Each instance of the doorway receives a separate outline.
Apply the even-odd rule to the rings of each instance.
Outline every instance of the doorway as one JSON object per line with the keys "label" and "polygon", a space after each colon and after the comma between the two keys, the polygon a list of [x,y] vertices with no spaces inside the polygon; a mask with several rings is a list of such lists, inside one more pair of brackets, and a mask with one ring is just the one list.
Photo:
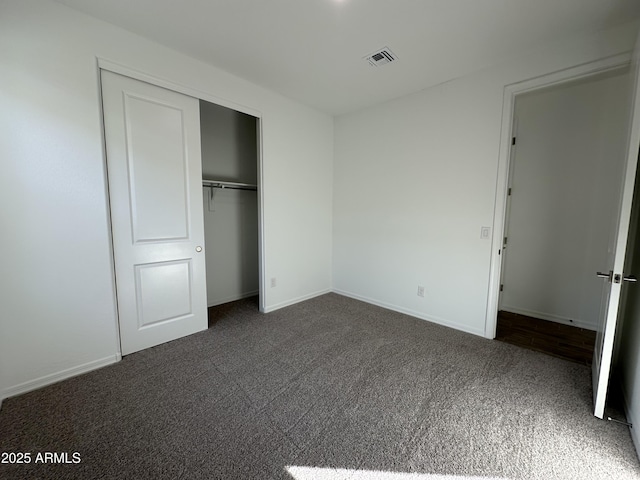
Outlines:
{"label": "doorway", "polygon": [[583,363],[591,363],[602,297],[602,280],[594,274],[607,263],[608,252],[613,248],[616,215],[622,184],[629,110],[628,67],[623,67],[518,95],[515,100],[513,135],[510,155],[500,291],[496,338],[525,347]]}
{"label": "doorway", "polygon": [[258,162],[259,118],[200,99],[200,111],[205,247],[208,318],[210,327],[227,304],[253,297],[253,302],[243,302],[256,308],[259,302],[259,239],[258,216]]}

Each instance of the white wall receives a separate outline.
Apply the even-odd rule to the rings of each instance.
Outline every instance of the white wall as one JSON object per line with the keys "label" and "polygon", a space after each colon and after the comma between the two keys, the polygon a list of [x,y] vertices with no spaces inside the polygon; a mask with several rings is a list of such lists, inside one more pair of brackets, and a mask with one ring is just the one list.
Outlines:
{"label": "white wall", "polygon": [[258,180],[258,164],[257,119],[253,116],[205,101],[200,101],[200,108],[202,157],[203,178],[217,180],[256,184]]}
{"label": "white wall", "polygon": [[[620,382],[624,400],[626,417],[628,422],[637,426],[630,429],[637,451],[640,452],[640,434],[637,427],[640,423],[640,290],[637,285],[625,284],[623,292],[623,299],[618,332],[616,333],[615,378]],[[625,272],[631,273],[637,276],[640,271],[640,231],[638,223],[640,219],[640,196],[637,189],[639,184],[640,174],[640,169],[636,178],[636,190],[634,197],[631,232],[631,241],[628,246],[627,257],[631,256],[631,261],[627,261]]]}
{"label": "white wall", "polygon": [[331,289],[331,230],[333,131],[332,118],[248,82],[125,31],[46,0],[11,0],[0,3],[0,157],[2,161],[0,192],[2,270],[0,360],[6,371],[0,389],[5,397],[118,359],[118,344],[99,104],[99,89],[96,57],[101,57],[145,73],[259,112],[262,117],[265,270],[266,278],[277,277],[279,286],[265,291],[266,308],[270,310]]}
{"label": "white wall", "polygon": [[[503,94],[506,85],[631,50],[637,30],[637,24],[631,24],[612,30],[578,37],[527,53],[519,59],[374,107],[336,119],[334,179],[334,289],[341,293],[480,335],[484,334],[488,297],[491,241],[480,238],[481,226],[492,226],[495,204]],[[419,284],[426,287],[424,299],[415,295]]]}
{"label": "white wall", "polygon": [[[207,306],[213,306],[258,294],[259,283],[258,272],[258,198],[257,191],[203,188],[207,293]],[[200,101],[200,108],[203,179],[256,184],[258,165],[257,118],[208,102]]]}
{"label": "white wall", "polygon": [[501,309],[512,312],[595,330],[597,326],[604,281],[596,277],[595,272],[605,269],[620,196],[628,123],[630,96],[628,69],[522,95],[516,99],[517,142],[512,160],[512,189],[507,248],[503,260]]}
{"label": "white wall", "polygon": [[[637,284],[623,282],[621,308],[618,317],[619,324],[616,333],[614,353],[615,364],[614,369],[615,378],[620,381],[627,421],[637,426],[630,430],[636,449],[640,454],[640,434],[637,427],[640,423],[640,290]],[[638,276],[640,269],[640,169],[637,169],[636,175],[628,241],[624,268],[625,273]],[[634,113],[630,134],[632,149],[628,152],[634,156],[640,134],[640,120],[636,115],[640,107],[640,92],[636,89],[635,96],[631,102]],[[632,83],[638,84],[640,80],[640,35],[638,35],[635,47],[635,57],[634,68],[631,72]]]}

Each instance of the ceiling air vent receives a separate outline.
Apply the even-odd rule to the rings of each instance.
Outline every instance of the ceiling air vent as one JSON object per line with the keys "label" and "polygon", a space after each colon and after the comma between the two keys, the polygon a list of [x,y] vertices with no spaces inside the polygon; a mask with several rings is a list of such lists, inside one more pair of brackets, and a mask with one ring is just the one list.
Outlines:
{"label": "ceiling air vent", "polygon": [[385,47],[371,54],[364,57],[364,58],[370,65],[375,67],[384,65],[392,62],[397,59],[396,55],[387,47]]}

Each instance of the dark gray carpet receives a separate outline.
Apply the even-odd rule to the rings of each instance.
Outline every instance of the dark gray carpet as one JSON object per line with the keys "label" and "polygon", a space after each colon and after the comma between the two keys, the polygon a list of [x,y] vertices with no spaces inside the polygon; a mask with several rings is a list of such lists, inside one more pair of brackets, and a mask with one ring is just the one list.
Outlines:
{"label": "dark gray carpet", "polygon": [[259,314],[254,300],[238,302],[207,331],[129,356],[117,364],[4,402],[0,415],[0,452],[80,452],[81,464],[0,465],[0,478],[77,479],[331,479],[426,480],[482,478],[519,479],[640,479],[640,469],[627,426],[595,419],[591,413],[590,369],[585,366],[446,328],[336,295],[330,294],[266,315]]}

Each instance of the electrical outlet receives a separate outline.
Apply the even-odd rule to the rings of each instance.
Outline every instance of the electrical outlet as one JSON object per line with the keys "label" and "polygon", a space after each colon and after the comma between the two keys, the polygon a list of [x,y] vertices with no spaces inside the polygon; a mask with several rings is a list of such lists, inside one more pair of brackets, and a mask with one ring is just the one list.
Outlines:
{"label": "electrical outlet", "polygon": [[417,289],[417,295],[420,297],[424,297],[425,295],[425,287],[420,285],[419,285]]}
{"label": "electrical outlet", "polygon": [[489,239],[490,237],[490,227],[481,227],[481,233],[480,238],[483,239]]}
{"label": "electrical outlet", "polygon": [[277,287],[276,286],[277,284],[276,279],[275,277],[272,277],[270,281],[270,284],[271,288]]}

